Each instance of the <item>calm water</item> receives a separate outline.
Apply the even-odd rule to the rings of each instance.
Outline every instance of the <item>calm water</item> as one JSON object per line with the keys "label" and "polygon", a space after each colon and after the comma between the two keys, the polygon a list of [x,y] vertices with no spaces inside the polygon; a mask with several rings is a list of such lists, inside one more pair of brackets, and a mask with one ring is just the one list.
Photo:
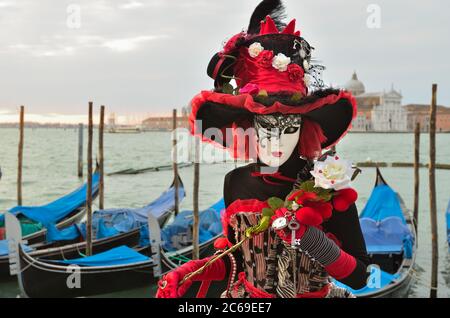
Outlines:
{"label": "calm water", "polygon": [[[83,182],[76,177],[77,165],[77,131],[72,129],[25,129],[24,174],[23,190],[24,204],[29,205],[43,204],[69,192]],[[162,132],[151,132],[139,134],[105,134],[105,171],[110,172],[126,168],[140,168],[170,163],[170,133]],[[337,146],[340,155],[355,162],[367,160],[392,162],[397,161],[412,162],[413,150],[413,134],[350,134]],[[172,171],[161,171],[138,175],[105,177],[105,204],[107,208],[116,207],[138,207],[146,204],[155,198],[170,185],[172,178]],[[409,297],[427,297],[429,292],[431,256],[430,239],[430,224],[428,192],[428,175],[426,169],[422,169],[419,226],[419,247],[416,272],[417,278]],[[439,236],[439,297],[450,297],[450,260],[446,239],[445,212],[450,195],[450,171],[437,170],[437,197]],[[14,129],[0,129],[0,164],[3,174],[0,184],[0,211],[14,206],[16,201],[16,176],[18,131]],[[200,203],[202,209],[207,207],[222,196],[223,175],[234,168],[234,163],[201,164]],[[412,207],[413,197],[413,170],[409,168],[384,168],[383,174],[389,183],[404,199],[408,207]],[[354,184],[359,193],[358,207],[361,211],[374,185],[375,169],[365,168]],[[437,138],[437,162],[442,163],[450,163],[450,134],[439,134]],[[186,188],[187,196],[180,208],[192,209],[193,168],[189,167],[179,170]],[[154,287],[107,295],[117,297],[148,297],[153,294]],[[0,283],[0,297],[16,297],[18,290],[16,282]],[[428,162],[428,135],[421,135],[422,162]],[[219,162],[221,151],[207,146],[203,152],[209,161],[215,153]]]}

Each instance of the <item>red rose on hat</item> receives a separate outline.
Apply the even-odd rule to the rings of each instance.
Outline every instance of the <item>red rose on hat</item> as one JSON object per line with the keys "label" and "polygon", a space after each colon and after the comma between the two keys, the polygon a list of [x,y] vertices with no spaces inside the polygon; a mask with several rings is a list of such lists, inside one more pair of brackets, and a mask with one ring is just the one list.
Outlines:
{"label": "red rose on hat", "polygon": [[268,67],[272,67],[273,53],[273,51],[265,50],[258,55],[258,64],[263,67],[268,68]]}
{"label": "red rose on hat", "polygon": [[292,63],[288,65],[287,70],[289,75],[289,79],[294,82],[298,82],[302,81],[304,76],[304,72],[302,68],[298,65],[294,63]]}

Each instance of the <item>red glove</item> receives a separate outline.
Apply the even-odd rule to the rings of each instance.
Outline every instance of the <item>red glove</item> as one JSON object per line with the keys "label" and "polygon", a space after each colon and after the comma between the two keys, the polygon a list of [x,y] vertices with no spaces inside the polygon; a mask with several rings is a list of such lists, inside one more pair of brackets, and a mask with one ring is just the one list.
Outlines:
{"label": "red glove", "polygon": [[199,260],[192,260],[168,273],[158,282],[158,290],[156,294],[156,298],[178,298],[183,296],[191,286],[193,281],[202,281],[223,280],[226,275],[226,267],[224,262],[221,258],[205,268],[205,270],[201,273],[194,276],[179,287],[179,282],[187,275],[197,270],[209,261],[212,257]]}

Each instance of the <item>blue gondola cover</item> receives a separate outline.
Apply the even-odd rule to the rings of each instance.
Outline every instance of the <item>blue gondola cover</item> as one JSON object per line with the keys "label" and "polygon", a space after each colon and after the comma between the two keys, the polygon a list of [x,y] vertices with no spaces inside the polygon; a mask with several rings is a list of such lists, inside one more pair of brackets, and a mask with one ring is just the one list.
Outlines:
{"label": "blue gondola cover", "polygon": [[[152,202],[144,207],[131,209],[127,208],[118,208],[99,210],[93,213],[92,221],[94,234],[97,239],[114,236],[120,233],[127,232],[137,228],[141,228],[147,226],[147,215],[150,213],[157,218],[166,212],[174,208],[174,198],[175,188],[171,187]],[[60,231],[53,227],[53,229],[47,233],[47,240],[51,242],[61,240],[74,239],[80,235],[85,239],[86,233],[86,226],[84,222],[71,227],[66,234],[57,232]],[[185,196],[185,191],[183,187],[179,187],[179,197],[181,201]]]}
{"label": "blue gondola cover", "polygon": [[[163,242],[162,246],[167,251],[174,251],[190,245],[192,244],[192,230],[193,220],[192,211],[182,211],[177,216],[172,223],[164,227],[161,231],[161,238]],[[221,212],[224,208],[224,201],[221,199],[209,208],[199,213],[199,240],[200,244],[209,240],[222,232],[222,226],[220,216]]]}
{"label": "blue gondola cover", "polygon": [[370,272],[377,280],[377,282],[373,281],[372,287],[366,286],[359,290],[355,290],[337,281],[333,281],[337,286],[345,288],[357,296],[377,291],[387,286],[391,283],[398,279],[398,274],[390,274],[384,271],[372,267]]}
{"label": "blue gondola cover", "polygon": [[447,232],[447,236],[449,247],[450,250],[450,201],[449,201],[446,213]]}
{"label": "blue gondola cover", "polygon": [[413,237],[408,227],[396,192],[391,189],[388,185],[382,184],[375,187],[366,205],[361,214],[360,219],[361,226],[365,239],[368,252],[381,254],[388,253],[399,253],[404,252],[406,257],[412,257]]}
{"label": "blue gondola cover", "polygon": [[141,262],[148,261],[150,258],[126,246],[120,246],[110,250],[91,256],[68,260],[54,261],[51,262],[55,262],[69,265],[90,266],[106,266],[123,265],[136,263]]}
{"label": "blue gondola cover", "polygon": [[[0,240],[0,256],[10,255],[9,254],[8,240]],[[24,244],[22,244],[22,247],[25,252],[29,252],[33,250],[32,248]]]}
{"label": "blue gondola cover", "polygon": [[[21,214],[34,221],[39,222],[46,226],[50,224],[56,223],[64,218],[73,211],[85,204],[86,201],[87,185],[86,183],[79,188],[71,193],[60,198],[48,204],[40,206],[16,206],[8,211],[17,216],[17,215]],[[92,193],[94,194],[98,191],[99,181],[99,174],[95,173],[92,178]],[[0,222],[4,220],[4,215],[0,215]]]}

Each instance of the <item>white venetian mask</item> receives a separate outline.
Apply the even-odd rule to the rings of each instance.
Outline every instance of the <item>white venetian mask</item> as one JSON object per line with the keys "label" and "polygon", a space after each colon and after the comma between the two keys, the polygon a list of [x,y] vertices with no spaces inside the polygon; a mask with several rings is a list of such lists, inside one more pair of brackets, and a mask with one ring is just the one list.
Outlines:
{"label": "white venetian mask", "polygon": [[260,161],[270,167],[279,167],[285,163],[290,157],[297,146],[299,140],[301,121],[301,117],[298,115],[255,115],[255,126],[258,138],[258,157]]}

